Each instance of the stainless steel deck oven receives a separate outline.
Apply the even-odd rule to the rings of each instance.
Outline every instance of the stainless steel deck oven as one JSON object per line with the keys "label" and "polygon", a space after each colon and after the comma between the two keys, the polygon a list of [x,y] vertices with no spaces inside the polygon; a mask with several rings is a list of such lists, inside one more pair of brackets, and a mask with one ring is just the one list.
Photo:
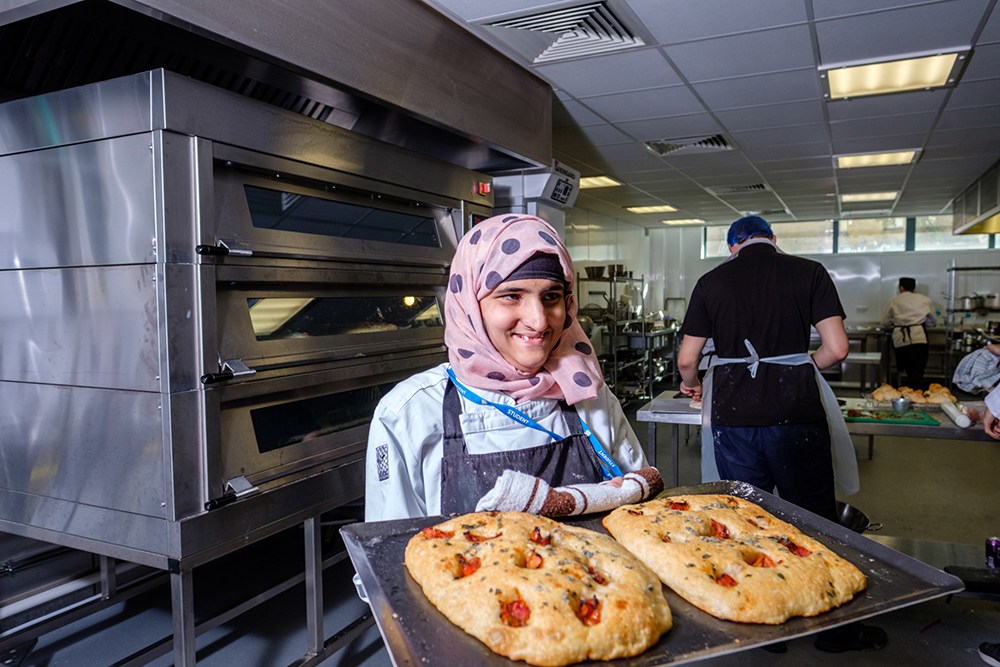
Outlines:
{"label": "stainless steel deck oven", "polygon": [[0,530],[180,573],[244,544],[363,495],[365,441],[374,404],[396,381],[445,359],[441,305],[456,240],[472,216],[489,213],[491,178],[161,70],[0,104],[0,472]]}

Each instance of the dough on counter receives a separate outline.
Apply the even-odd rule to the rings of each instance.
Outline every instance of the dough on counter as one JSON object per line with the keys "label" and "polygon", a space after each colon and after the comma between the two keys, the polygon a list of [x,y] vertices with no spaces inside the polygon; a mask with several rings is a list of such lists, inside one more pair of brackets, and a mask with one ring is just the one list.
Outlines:
{"label": "dough on counter", "polygon": [[699,400],[693,400],[689,403],[689,407],[700,410],[702,406],[702,402]]}

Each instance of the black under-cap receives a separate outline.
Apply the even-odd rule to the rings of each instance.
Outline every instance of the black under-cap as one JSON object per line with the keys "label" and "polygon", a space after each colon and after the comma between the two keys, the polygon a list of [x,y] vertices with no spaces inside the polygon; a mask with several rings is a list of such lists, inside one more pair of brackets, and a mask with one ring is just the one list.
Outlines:
{"label": "black under-cap", "polygon": [[566,284],[562,266],[557,255],[540,251],[536,251],[510,274],[503,282],[528,279],[546,279]]}

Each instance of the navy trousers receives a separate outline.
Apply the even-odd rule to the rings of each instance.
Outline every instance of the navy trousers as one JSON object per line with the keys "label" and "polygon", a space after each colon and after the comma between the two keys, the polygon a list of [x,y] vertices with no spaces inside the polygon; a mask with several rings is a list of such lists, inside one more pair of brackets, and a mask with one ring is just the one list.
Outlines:
{"label": "navy trousers", "polygon": [[749,483],[767,492],[773,492],[776,486],[781,498],[816,514],[836,522],[837,518],[830,436],[827,422],[823,420],[810,423],[763,427],[735,427],[712,425],[716,462],[721,478]]}

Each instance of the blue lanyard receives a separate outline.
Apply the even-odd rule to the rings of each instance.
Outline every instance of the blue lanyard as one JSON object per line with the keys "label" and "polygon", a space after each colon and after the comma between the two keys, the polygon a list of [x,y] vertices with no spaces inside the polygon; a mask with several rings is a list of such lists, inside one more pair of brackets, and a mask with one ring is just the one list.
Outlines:
{"label": "blue lanyard", "polygon": [[[447,373],[462,397],[474,403],[491,406],[515,421],[530,428],[546,433],[555,441],[561,440],[559,436],[540,425],[522,412],[511,406],[492,402],[482,398],[460,383],[449,366]],[[602,474],[605,479],[611,479],[615,476],[624,476],[616,462],[607,453],[581,417],[580,420],[585,434],[589,440],[602,465]]]}

